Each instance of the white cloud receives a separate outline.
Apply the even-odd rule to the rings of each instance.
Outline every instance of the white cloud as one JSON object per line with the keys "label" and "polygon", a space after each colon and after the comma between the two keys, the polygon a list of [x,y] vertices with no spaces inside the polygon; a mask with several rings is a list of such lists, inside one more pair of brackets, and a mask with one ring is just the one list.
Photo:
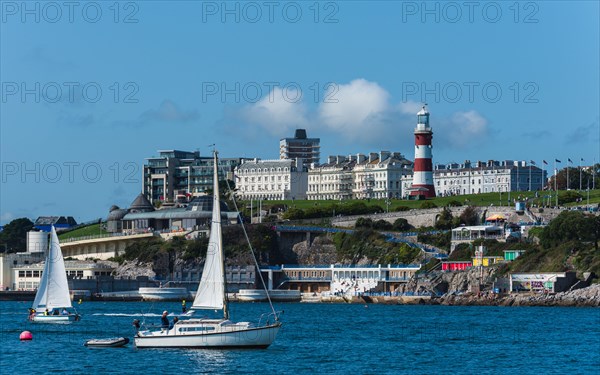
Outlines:
{"label": "white cloud", "polygon": [[347,84],[331,85],[325,94],[326,99],[321,103],[318,110],[319,118],[324,125],[334,130],[343,130],[351,134],[357,132],[364,133],[365,127],[369,126],[381,121],[381,117],[385,112],[389,110],[389,93],[375,82],[370,82],[364,79],[356,79]]}
{"label": "white cloud", "polygon": [[404,114],[416,116],[416,113],[421,109],[423,105],[422,103],[409,100],[409,101],[405,102],[401,102],[397,107],[400,112]]}
{"label": "white cloud", "polygon": [[[476,111],[472,110],[464,112],[456,112],[451,115],[449,119],[442,119],[438,124],[437,128],[439,136],[437,138],[439,142],[445,143],[445,148],[462,149],[475,148],[479,147],[479,143],[487,138],[489,132],[488,121]],[[435,134],[436,130],[436,124],[432,124]]]}
{"label": "white cloud", "polygon": [[[293,91],[284,92],[278,87],[256,103],[237,108],[226,108],[224,118],[221,122],[230,133],[244,136],[257,142],[265,140],[258,128],[274,137],[291,136],[295,128],[304,128],[310,131],[310,136],[322,138],[324,153],[333,146],[357,152],[385,149],[404,152],[410,159],[414,142],[413,131],[416,124],[416,113],[422,108],[422,103],[411,101],[394,104],[390,103],[390,93],[378,84],[361,78],[353,80],[348,83],[329,86],[323,100],[316,109],[310,111],[303,101],[288,100],[297,97]],[[480,114],[473,110],[456,112],[448,116],[435,115],[435,109],[431,124],[435,133],[434,147],[449,149],[466,149],[479,147],[489,134],[488,121]]]}
{"label": "white cloud", "polygon": [[275,87],[269,94],[256,103],[243,107],[239,112],[237,116],[246,123],[259,126],[272,135],[279,136],[285,136],[293,133],[294,128],[306,128],[309,124],[307,117],[307,110],[305,106],[301,101],[296,99],[300,93],[295,89],[288,89],[284,91],[279,87]]}

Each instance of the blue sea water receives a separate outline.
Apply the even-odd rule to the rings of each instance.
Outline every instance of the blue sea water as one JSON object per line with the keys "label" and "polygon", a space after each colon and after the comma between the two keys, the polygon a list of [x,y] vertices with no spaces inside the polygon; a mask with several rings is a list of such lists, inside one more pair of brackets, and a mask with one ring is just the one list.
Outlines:
{"label": "blue sea water", "polygon": [[[266,350],[220,350],[136,349],[132,342],[125,348],[88,348],[83,345],[87,339],[126,336],[133,338],[132,319],[146,319],[146,323],[158,323],[163,310],[180,312],[180,305],[176,303],[110,302],[85,302],[77,308],[84,318],[78,323],[58,325],[28,323],[26,319],[29,302],[0,302],[0,374],[62,373],[75,374],[177,374],[200,373],[289,374],[466,374],[600,374],[600,308],[586,308],[413,306],[286,303],[275,306],[285,311],[282,317],[284,325],[273,345]],[[231,309],[234,320],[253,320],[268,309],[267,304],[233,303]],[[19,334],[25,330],[32,332],[33,341],[19,342]]]}

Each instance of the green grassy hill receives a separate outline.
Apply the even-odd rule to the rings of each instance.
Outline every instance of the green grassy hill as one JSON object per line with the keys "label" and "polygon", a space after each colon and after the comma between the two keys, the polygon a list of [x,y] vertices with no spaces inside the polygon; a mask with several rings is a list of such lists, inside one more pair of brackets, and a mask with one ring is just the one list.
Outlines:
{"label": "green grassy hill", "polygon": [[101,224],[94,224],[79,228],[66,232],[58,234],[59,240],[63,240],[71,238],[75,238],[82,237],[107,234],[109,233],[105,230],[104,230]]}

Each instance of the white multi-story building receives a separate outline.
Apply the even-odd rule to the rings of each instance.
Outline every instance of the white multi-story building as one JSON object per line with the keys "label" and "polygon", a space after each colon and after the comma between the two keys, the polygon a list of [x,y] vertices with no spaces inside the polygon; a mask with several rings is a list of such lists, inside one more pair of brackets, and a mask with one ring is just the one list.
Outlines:
{"label": "white multi-story building", "polygon": [[357,157],[352,155],[348,157],[342,156],[329,156],[327,163],[320,165],[312,165],[308,172],[308,183],[307,200],[340,200],[352,198],[353,182],[353,169],[356,164]]}
{"label": "white multi-story building", "polygon": [[[453,163],[445,165],[439,164],[434,167],[434,184],[437,196],[445,196],[514,191],[535,191],[544,189],[546,178],[546,171],[524,161],[514,161],[510,160],[500,161],[489,161],[472,163],[468,161],[462,164]],[[412,181],[408,175],[403,179],[402,184],[405,189],[409,187]]]}
{"label": "white multi-story building", "polygon": [[353,197],[356,199],[367,199],[400,198],[402,195],[402,177],[406,175],[412,174],[412,163],[403,157],[401,153],[395,152],[382,151],[378,153],[370,153],[368,157],[364,157],[359,153],[357,163],[353,171]]}
{"label": "white multi-story building", "polygon": [[284,138],[280,140],[280,159],[302,159],[304,167],[309,168],[307,167],[313,163],[320,163],[320,138],[308,138],[305,129],[296,129],[295,134],[293,138]]}
{"label": "white multi-story building", "polygon": [[402,194],[401,176],[411,173],[411,162],[407,160],[398,152],[382,151],[378,153],[371,153],[367,156],[363,154],[351,155],[347,157],[343,156],[330,156],[327,163],[317,166],[313,165],[309,171],[308,188],[307,196],[309,200],[324,200],[328,199],[339,200],[347,199],[390,198],[399,198]]}
{"label": "white multi-story building", "polygon": [[274,200],[297,199],[306,199],[306,193],[308,189],[308,175],[307,170],[303,167],[303,163],[302,159],[264,160],[255,159],[250,161],[245,161],[235,169],[236,185],[237,190],[236,194],[241,200],[260,199]]}

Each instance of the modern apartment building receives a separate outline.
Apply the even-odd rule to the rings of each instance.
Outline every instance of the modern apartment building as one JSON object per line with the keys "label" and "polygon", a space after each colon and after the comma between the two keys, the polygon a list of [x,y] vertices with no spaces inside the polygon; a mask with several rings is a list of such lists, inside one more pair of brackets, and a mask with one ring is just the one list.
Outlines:
{"label": "modern apartment building", "polygon": [[304,167],[307,167],[313,163],[320,163],[320,138],[307,138],[307,134],[305,129],[296,129],[294,138],[284,138],[280,140],[280,159],[295,159],[302,158]]}
{"label": "modern apartment building", "polygon": [[237,191],[236,194],[239,198],[244,200],[257,199],[280,200],[289,199],[306,199],[306,195],[308,182],[308,174],[302,159],[266,160],[255,159],[251,161],[245,161],[235,169],[235,174]]}
{"label": "modern apartment building", "polygon": [[[433,176],[436,196],[446,196],[497,192],[520,191],[531,191],[542,190],[545,186],[547,175],[546,171],[525,161],[514,161],[510,160],[498,161],[490,160],[486,162],[479,161],[475,163],[468,161],[464,163],[438,164],[434,167]],[[405,176],[402,181],[403,188],[408,188],[412,182],[410,176]]]}
{"label": "modern apartment building", "polygon": [[[212,190],[213,168],[213,156],[200,156],[199,150],[192,152],[176,150],[159,150],[159,156],[148,158],[143,168],[143,193],[152,204],[157,201],[168,202],[188,202],[192,197],[203,195],[206,190]],[[233,180],[233,172],[235,167],[241,164],[243,158],[219,158],[219,178]]]}

